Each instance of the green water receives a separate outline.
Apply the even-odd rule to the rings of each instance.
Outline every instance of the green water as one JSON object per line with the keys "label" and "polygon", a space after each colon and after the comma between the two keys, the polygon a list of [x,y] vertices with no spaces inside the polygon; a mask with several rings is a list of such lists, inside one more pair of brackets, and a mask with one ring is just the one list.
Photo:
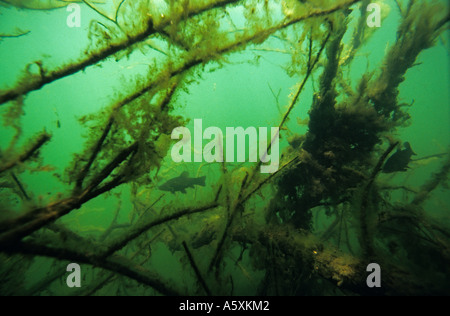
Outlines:
{"label": "green water", "polygon": [[[80,28],[67,26],[72,13],[64,7],[43,10],[42,1],[30,1],[25,9],[14,1],[0,1],[0,200],[0,295],[341,295],[394,294],[421,295],[450,294],[450,229],[448,182],[450,137],[448,2],[442,1],[379,1],[381,25],[370,29],[366,22],[368,1],[302,1],[292,0],[108,1],[106,5],[79,3]],[[260,162],[248,162],[252,147],[245,143],[245,162],[173,162],[171,131],[181,125],[191,130],[192,161],[194,157],[194,119],[202,119],[203,128],[216,127],[224,133],[221,143],[227,143],[227,127],[280,127],[279,166],[273,174],[260,173]],[[382,173],[382,165],[407,141],[415,152],[404,171]],[[176,193],[161,190],[161,185],[187,171],[191,178],[206,176],[205,186],[195,186]],[[368,288],[366,266],[373,261],[381,265],[381,288]],[[80,264],[81,287],[69,288],[67,264]],[[44,132],[51,137],[30,155],[26,155]],[[235,160],[240,150],[235,141]]]}

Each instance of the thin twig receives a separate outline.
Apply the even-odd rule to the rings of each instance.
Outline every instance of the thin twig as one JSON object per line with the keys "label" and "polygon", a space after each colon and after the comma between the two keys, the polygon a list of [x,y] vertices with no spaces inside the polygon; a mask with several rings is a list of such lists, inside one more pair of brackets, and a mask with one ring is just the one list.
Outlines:
{"label": "thin twig", "polygon": [[26,35],[30,33],[32,31],[24,31],[26,32],[19,31],[22,33],[16,34],[0,34],[0,38],[18,38]]}
{"label": "thin twig", "polygon": [[16,184],[23,196],[26,200],[30,201],[31,199],[27,193],[26,193],[25,189],[20,181],[15,174],[16,173],[11,172],[11,176],[13,180]]}
{"label": "thin twig", "polygon": [[[112,22],[120,28],[120,27],[117,22],[117,21],[107,16],[103,13],[101,12],[95,7],[89,3],[85,0],[80,0],[91,9],[97,13],[102,16],[106,19]],[[117,15],[117,9],[116,11],[116,17]]]}
{"label": "thin twig", "polygon": [[44,132],[44,133],[39,136],[37,140],[30,148],[26,150],[16,158],[14,160],[4,163],[3,164],[0,168],[0,174],[16,166],[17,165],[22,163],[31,158],[37,153],[39,149],[51,139],[50,135]]}
{"label": "thin twig", "polygon": [[187,256],[189,261],[191,265],[199,282],[207,294],[209,296],[213,295],[212,294],[205,281],[188,247],[185,241],[183,241],[182,244]]}
{"label": "thin twig", "polygon": [[84,166],[79,175],[76,181],[76,190],[81,190],[83,183],[84,180],[93,163],[97,157],[103,145],[105,140],[109,133],[114,122],[114,120],[112,116],[108,121],[104,130],[101,136],[97,142],[88,161],[88,163]]}
{"label": "thin twig", "polygon": [[388,156],[392,151],[397,146],[399,142],[395,142],[390,144],[388,148],[379,159],[377,165],[373,170],[370,177],[368,182],[364,188],[362,195],[362,199],[360,209],[360,216],[361,238],[362,246],[364,250],[364,255],[368,258],[372,258],[374,254],[373,244],[369,234],[367,219],[367,210],[369,203],[370,197],[370,193],[371,189],[376,177],[381,171],[383,165]]}
{"label": "thin twig", "polygon": [[[28,241],[29,242],[20,242],[15,244],[14,247],[3,250],[12,253],[19,253],[37,256],[43,256],[55,258],[62,260],[67,260],[79,263],[84,263],[94,265],[131,278],[143,284],[150,286],[163,295],[174,296],[178,296],[181,294],[160,280],[160,276],[147,270],[141,266],[122,256],[114,255],[103,261],[98,261],[95,256],[94,256],[65,248],[55,248]],[[91,247],[94,253],[95,251],[95,247]]]}
{"label": "thin twig", "polygon": [[126,246],[130,241],[135,239],[145,232],[154,227],[185,216],[203,212],[209,210],[216,208],[218,206],[217,202],[213,202],[196,208],[187,208],[180,211],[177,211],[171,214],[163,216],[163,217],[138,224],[135,227],[109,243],[105,252],[97,254],[101,258],[107,257]]}
{"label": "thin twig", "polygon": [[448,179],[448,175],[450,172],[450,154],[446,161],[438,172],[434,174],[428,182],[423,185],[423,186],[416,195],[410,205],[419,205],[423,203],[430,195],[432,191],[436,189],[440,184]]}

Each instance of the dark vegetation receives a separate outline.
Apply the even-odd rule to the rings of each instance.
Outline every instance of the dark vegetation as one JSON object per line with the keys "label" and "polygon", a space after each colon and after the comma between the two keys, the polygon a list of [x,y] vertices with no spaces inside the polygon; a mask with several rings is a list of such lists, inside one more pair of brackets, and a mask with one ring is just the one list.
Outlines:
{"label": "dark vegetation", "polygon": [[[93,281],[78,291],[81,296],[108,292],[118,283],[116,294],[150,294],[177,295],[234,294],[237,276],[226,269],[236,265],[246,276],[253,271],[263,271],[253,294],[274,295],[333,294],[450,294],[450,231],[430,218],[425,204],[437,187],[447,187],[450,157],[445,155],[441,168],[417,190],[402,189],[411,198],[405,203],[391,202],[378,180],[383,164],[401,142],[390,135],[409,121],[408,109],[398,99],[400,85],[422,51],[433,46],[448,24],[447,8],[435,2],[410,1],[398,6],[402,16],[395,41],[387,52],[378,72],[364,74],[354,88],[346,85],[342,69],[351,65],[356,53],[373,32],[365,23],[367,1],[241,1],[235,0],[166,1],[170,9],[164,18],[148,14],[147,1],[124,1],[109,26],[92,23],[92,46],[81,59],[51,70],[38,61],[39,74],[27,74],[13,87],[0,93],[0,106],[9,108],[4,123],[15,127],[18,135],[0,157],[0,189],[9,193],[2,196],[0,230],[1,294],[43,294],[55,281],[64,277],[67,262],[92,265]],[[270,175],[259,174],[260,163],[239,169],[225,163],[220,166],[221,181],[211,196],[198,198],[189,205],[166,203],[156,187],[152,193],[155,202],[145,205],[134,203],[134,215],[126,225],[117,222],[120,205],[110,226],[98,238],[88,238],[64,225],[61,219],[94,199],[129,185],[135,197],[139,188],[153,185],[149,172],[158,170],[170,148],[170,134],[174,127],[185,125],[187,119],[171,114],[177,93],[209,63],[227,64],[227,56],[264,43],[270,36],[287,37],[289,32],[295,34],[297,50],[292,50],[292,72],[301,78],[279,123],[282,131],[308,80],[316,80],[307,134],[290,134],[278,172]],[[26,95],[62,78],[70,76],[111,57],[119,58],[142,48],[148,37],[155,37],[169,44],[168,60],[149,67],[148,75],[128,84],[107,110],[83,119],[91,130],[83,152],[77,153],[62,179],[72,186],[72,191],[58,193],[50,204],[40,204],[19,180],[25,165],[39,159],[39,150],[53,139],[46,133],[39,134],[23,149],[13,145],[20,135],[19,119],[26,107]],[[172,252],[181,256],[185,272],[192,276],[193,284],[181,285],[152,270],[150,246],[158,241],[164,243]],[[25,285],[25,272],[38,257],[52,258],[53,269],[32,285]],[[227,18],[230,9],[242,5],[247,28],[238,33],[221,28],[220,21]],[[379,290],[366,287],[366,265],[377,261],[383,268],[383,286]],[[312,228],[315,214],[325,210],[330,220],[329,227],[319,235]],[[8,198],[14,195],[22,200],[22,211],[10,211]],[[271,6],[282,6],[283,19],[271,17]],[[259,198],[258,194],[265,195],[265,207],[254,208],[252,201]],[[352,40],[344,53],[343,36],[352,32]],[[362,12],[356,27],[348,28],[358,10]],[[181,227],[188,224],[199,229],[180,234]],[[328,3],[316,8],[315,2]]]}

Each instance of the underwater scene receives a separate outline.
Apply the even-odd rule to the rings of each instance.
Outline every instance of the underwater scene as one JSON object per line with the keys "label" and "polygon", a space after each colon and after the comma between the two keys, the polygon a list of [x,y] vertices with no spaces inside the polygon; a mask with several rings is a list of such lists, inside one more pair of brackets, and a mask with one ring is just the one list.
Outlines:
{"label": "underwater scene", "polygon": [[277,296],[450,295],[450,211],[449,2],[442,0],[0,0],[0,294],[4,296],[129,296]]}

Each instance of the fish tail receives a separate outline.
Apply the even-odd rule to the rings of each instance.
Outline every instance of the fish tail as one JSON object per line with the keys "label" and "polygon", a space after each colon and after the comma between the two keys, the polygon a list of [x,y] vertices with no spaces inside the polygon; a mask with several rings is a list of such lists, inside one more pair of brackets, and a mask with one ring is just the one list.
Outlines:
{"label": "fish tail", "polygon": [[197,178],[197,184],[201,186],[205,186],[205,184],[206,176],[201,177]]}

